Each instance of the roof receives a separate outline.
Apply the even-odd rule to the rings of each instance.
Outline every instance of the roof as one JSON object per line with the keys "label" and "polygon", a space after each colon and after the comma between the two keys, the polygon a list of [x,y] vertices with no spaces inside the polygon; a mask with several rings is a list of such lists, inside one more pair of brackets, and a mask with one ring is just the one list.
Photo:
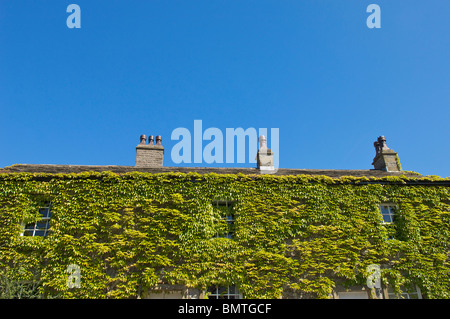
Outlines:
{"label": "roof", "polygon": [[[146,168],[131,166],[103,165],[63,165],[41,164],[17,164],[0,169],[0,173],[38,173],[63,174],[89,172],[105,172],[107,171],[119,174],[123,174],[133,172],[162,173],[167,173],[172,172],[177,173],[188,173],[193,172],[201,174],[215,173],[218,174],[233,174],[256,175],[264,174],[259,169],[255,168],[202,167],[158,167]],[[281,168],[271,175],[285,176],[286,175],[321,175],[335,178],[339,178],[344,176],[363,177],[381,177],[394,176],[421,177],[421,175],[411,172],[389,172],[371,169],[365,170],[317,169],[295,169]]]}

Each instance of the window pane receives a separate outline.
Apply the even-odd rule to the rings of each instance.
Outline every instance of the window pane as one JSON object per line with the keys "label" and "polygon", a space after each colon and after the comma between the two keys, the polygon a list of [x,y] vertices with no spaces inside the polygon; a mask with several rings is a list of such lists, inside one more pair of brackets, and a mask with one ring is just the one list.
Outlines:
{"label": "window pane", "polygon": [[383,221],[387,223],[391,223],[392,221],[391,215],[383,215]]}
{"label": "window pane", "polygon": [[46,232],[45,230],[36,230],[34,236],[45,236]]}
{"label": "window pane", "polygon": [[217,289],[214,285],[214,287],[210,287],[207,291],[210,293],[215,294],[217,293]]}
{"label": "window pane", "polygon": [[39,212],[44,218],[47,217],[49,209],[47,208],[41,208],[40,207]]}
{"label": "window pane", "polygon": [[44,208],[44,211],[43,218],[51,218],[51,209],[49,208]]}
{"label": "window pane", "polygon": [[27,224],[25,227],[25,230],[33,230],[35,227],[35,223],[29,223],[31,224]]}
{"label": "window pane", "polygon": [[221,294],[226,294],[228,291],[227,287],[219,287],[218,289],[218,293]]}
{"label": "window pane", "polygon": [[48,229],[49,227],[49,221],[47,220],[43,221],[40,221],[36,223],[36,228],[39,229]]}

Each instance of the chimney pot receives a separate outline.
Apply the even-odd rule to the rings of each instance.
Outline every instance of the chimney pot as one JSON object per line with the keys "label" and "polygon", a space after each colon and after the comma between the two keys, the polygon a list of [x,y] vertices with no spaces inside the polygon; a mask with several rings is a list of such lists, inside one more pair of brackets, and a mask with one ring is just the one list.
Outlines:
{"label": "chimney pot", "polygon": [[383,150],[389,150],[388,146],[387,148],[386,140],[385,136],[379,136],[377,140],[379,144],[380,149]]}
{"label": "chimney pot", "polygon": [[271,150],[267,148],[267,138],[263,135],[259,136],[259,141],[260,147],[257,154],[256,158],[257,162],[257,168],[261,170],[262,171],[273,171],[274,167],[273,154]]}
{"label": "chimney pot", "polygon": [[147,139],[146,135],[141,135],[140,138],[140,145],[145,145],[146,143],[146,139]]}
{"label": "chimney pot", "polygon": [[156,135],[156,145],[161,145],[162,140],[162,136],[158,135],[157,137]]}
{"label": "chimney pot", "polygon": [[267,148],[267,138],[263,135],[262,134],[259,138],[260,149]]}

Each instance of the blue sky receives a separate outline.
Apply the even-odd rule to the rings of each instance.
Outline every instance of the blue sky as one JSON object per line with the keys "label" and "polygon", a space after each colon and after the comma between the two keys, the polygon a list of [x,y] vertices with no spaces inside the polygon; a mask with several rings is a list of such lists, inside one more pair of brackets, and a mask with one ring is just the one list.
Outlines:
{"label": "blue sky", "polygon": [[[101,165],[134,165],[135,149],[141,134],[162,135],[165,148],[164,166],[175,166],[170,157],[170,151],[177,142],[169,139],[173,130],[181,126],[193,131],[194,120],[202,120],[203,128],[215,127],[225,132],[225,128],[279,128],[280,167],[319,169],[370,169],[375,152],[373,143],[379,135],[386,135],[388,146],[398,152],[403,168],[427,175],[450,176],[449,122],[450,118],[450,1],[440,0],[344,0],[257,0],[182,0],[121,1],[107,0],[0,0],[0,167],[19,163]],[[73,2],[81,7],[81,29],[68,29],[66,7]],[[381,29],[368,29],[366,7],[373,2],[381,7]],[[254,166],[254,164],[227,164],[223,166]],[[215,166],[204,163],[187,166]]]}

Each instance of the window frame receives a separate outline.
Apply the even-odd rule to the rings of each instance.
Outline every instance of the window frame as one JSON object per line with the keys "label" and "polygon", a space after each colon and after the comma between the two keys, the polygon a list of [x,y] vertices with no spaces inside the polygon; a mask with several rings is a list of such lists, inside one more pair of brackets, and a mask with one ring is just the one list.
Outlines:
{"label": "window frame", "polygon": [[236,201],[228,200],[213,200],[212,203],[214,208],[219,208],[219,206],[225,206],[227,209],[225,216],[222,216],[227,224],[227,232],[223,234],[216,236],[219,237],[224,238],[233,239],[235,231],[235,222],[236,220],[234,212],[229,212],[234,209],[233,208],[233,207],[236,203]]}
{"label": "window frame", "polygon": [[[38,210],[42,217],[36,217],[34,222],[28,223],[26,224],[22,223],[22,231],[19,236],[26,237],[47,237],[50,232],[50,222],[52,215],[52,210],[51,212],[52,205],[52,201],[45,201],[39,208]],[[43,232],[43,234],[38,234],[38,232]],[[40,226],[43,224],[45,226]]]}
{"label": "window frame", "polygon": [[[378,205],[378,209],[381,216],[383,226],[384,225],[389,225],[394,223],[395,221],[395,216],[399,208],[399,207],[397,204],[389,202],[385,203],[382,203]],[[383,214],[383,207],[386,207],[388,210],[388,214]],[[385,216],[389,216],[390,221],[386,221],[385,218]]]}
{"label": "window frame", "polygon": [[[416,285],[413,285],[413,289],[409,289],[409,290],[402,287],[402,293],[398,294],[394,292],[392,287],[387,286],[386,293],[387,299],[423,299],[420,288]],[[416,296],[416,298],[411,298],[411,296]]]}
{"label": "window frame", "polygon": [[[243,295],[242,294],[235,285],[230,285],[232,286],[227,285],[229,286],[216,286],[210,287],[207,291],[208,300],[209,299],[243,299]],[[220,292],[218,291],[222,289],[226,289],[226,293],[222,292],[223,293],[218,293]],[[234,289],[234,292],[230,292],[230,288]],[[214,292],[210,291],[214,290]]]}

